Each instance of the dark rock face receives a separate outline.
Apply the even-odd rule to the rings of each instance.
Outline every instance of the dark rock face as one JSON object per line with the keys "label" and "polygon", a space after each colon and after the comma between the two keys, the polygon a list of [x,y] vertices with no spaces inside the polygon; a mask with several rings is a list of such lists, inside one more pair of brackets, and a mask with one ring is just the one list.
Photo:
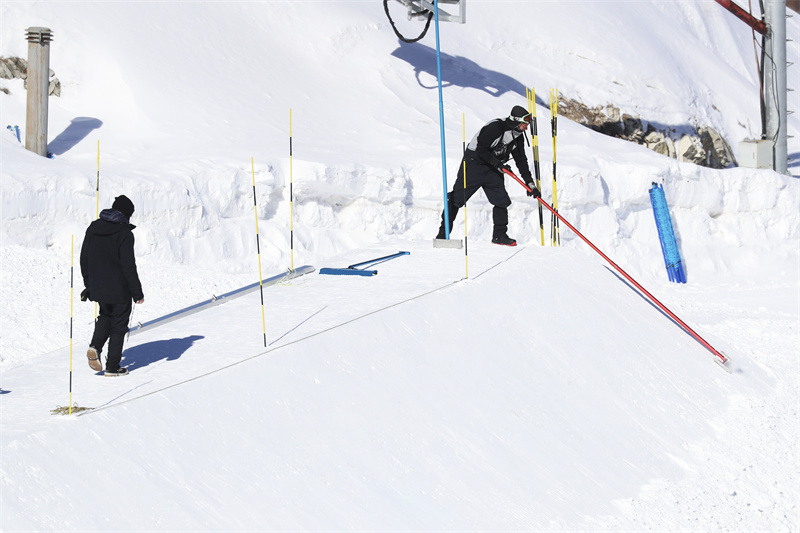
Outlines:
{"label": "dark rock face", "polygon": [[589,107],[581,102],[559,95],[559,114],[606,135],[637,143],[668,157],[712,168],[728,168],[737,164],[729,143],[711,127],[685,127],[691,133],[678,133],[672,129],[659,129],[637,117],[621,113],[619,109],[611,104],[601,106]]}

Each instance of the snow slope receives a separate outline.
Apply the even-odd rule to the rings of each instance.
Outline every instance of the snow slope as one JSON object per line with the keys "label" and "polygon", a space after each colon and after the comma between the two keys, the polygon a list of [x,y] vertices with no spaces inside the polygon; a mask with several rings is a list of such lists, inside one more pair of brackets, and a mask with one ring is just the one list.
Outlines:
{"label": "snow slope", "polygon": [[[132,530],[563,530],[634,527],[705,529],[709,524],[792,527],[790,484],[795,473],[786,472],[772,480],[783,488],[763,486],[760,479],[730,479],[719,471],[720,465],[791,461],[793,446],[778,435],[765,437],[760,450],[742,449],[736,425],[747,410],[737,402],[766,402],[778,389],[774,372],[754,359],[740,356],[731,376],[712,363],[710,354],[604,267],[573,250],[527,246],[516,250],[477,244],[471,263],[471,278],[453,283],[464,270],[462,254],[411,243],[411,254],[382,264],[375,278],[310,275],[267,291],[270,346],[261,349],[258,293],[132,337],[123,362],[132,370],[131,378],[111,380],[94,376],[79,359],[74,385],[80,405],[100,409],[69,421],[54,420],[47,410],[63,397],[64,368],[46,364],[46,357],[4,373],[4,387],[12,392],[4,398],[5,470],[27,474],[9,477],[4,492],[4,518],[7,529]],[[707,506],[659,502],[645,513],[617,516],[654,478],[701,486]],[[353,263],[382,249],[378,247],[338,258],[333,264]],[[71,507],[86,500],[94,503],[76,514]],[[59,350],[58,360],[67,360],[68,350]],[[107,513],[122,505],[124,514]]]}
{"label": "snow slope", "polygon": [[[708,352],[628,287],[563,227],[561,249],[539,246],[538,209],[513,182],[510,233],[523,245],[517,250],[489,246],[491,207],[479,193],[468,208],[470,277],[462,252],[431,249],[442,201],[434,42],[432,33],[417,45],[399,45],[378,1],[368,2],[3,2],[0,55],[26,57],[25,27],[47,26],[54,30],[51,66],[63,84],[62,97],[50,100],[50,161],[28,153],[9,135],[0,136],[2,155],[0,342],[2,441],[0,529],[16,530],[466,530],[795,530],[799,528],[800,183],[795,162],[791,176],[740,168],[717,171],[682,164],[561,119],[558,133],[559,202],[562,214],[736,364],[730,376],[714,365]],[[448,174],[452,185],[464,136],[523,101],[525,86],[536,86],[544,194],[549,201],[552,151],[545,104],[550,86],[590,105],[613,104],[661,127],[714,126],[732,143],[758,135],[757,87],[750,30],[713,2],[469,2],[468,25],[441,25]],[[335,278],[313,274],[265,291],[266,350],[255,294],[129,339],[125,356],[133,371],[124,381],[95,378],[81,359],[94,314],[92,306],[70,299],[70,265],[87,224],[96,217],[98,174],[101,210],[120,192],[134,199],[138,262],[146,297],[133,319],[144,322],[258,279],[298,265],[342,266],[405,249],[412,255],[381,264],[376,278]],[[689,279],[685,287],[668,284],[646,191],[653,181],[664,184]],[[74,329],[74,401],[102,410],[68,420],[48,413],[67,402],[69,342]],[[25,91],[16,79],[0,97],[2,123],[24,125]],[[791,154],[800,154],[798,120],[790,116]],[[253,189],[262,251],[256,257]],[[797,41],[789,43],[789,60],[800,65]],[[399,20],[404,32],[417,33],[421,25]],[[791,68],[789,86],[800,86],[797,66]],[[464,220],[459,216],[453,236],[464,236]],[[789,19],[788,35],[798,35],[797,19]]]}

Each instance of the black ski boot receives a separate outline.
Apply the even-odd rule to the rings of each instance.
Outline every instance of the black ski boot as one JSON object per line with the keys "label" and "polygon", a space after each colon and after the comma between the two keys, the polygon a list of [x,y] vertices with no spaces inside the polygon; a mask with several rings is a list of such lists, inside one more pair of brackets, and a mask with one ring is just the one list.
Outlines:
{"label": "black ski boot", "polygon": [[500,236],[496,236],[492,238],[492,243],[500,245],[511,246],[517,246],[516,240],[511,238],[506,235],[502,235]]}
{"label": "black ski boot", "polygon": [[493,232],[492,243],[500,245],[511,246],[517,246],[516,240],[509,238],[507,234],[508,224],[508,217],[507,208],[503,207],[494,206],[493,211]]}

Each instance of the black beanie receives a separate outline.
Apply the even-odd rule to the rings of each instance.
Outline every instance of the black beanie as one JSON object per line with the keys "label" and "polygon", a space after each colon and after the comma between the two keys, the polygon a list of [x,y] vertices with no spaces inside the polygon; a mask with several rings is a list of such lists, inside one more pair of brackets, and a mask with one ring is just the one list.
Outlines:
{"label": "black beanie", "polygon": [[516,104],[512,109],[509,118],[510,119],[518,122],[522,122],[524,117],[526,117],[531,114],[524,108]]}
{"label": "black beanie", "polygon": [[134,205],[131,200],[124,195],[119,195],[121,196],[116,197],[114,202],[111,208],[118,211],[130,219],[134,211]]}

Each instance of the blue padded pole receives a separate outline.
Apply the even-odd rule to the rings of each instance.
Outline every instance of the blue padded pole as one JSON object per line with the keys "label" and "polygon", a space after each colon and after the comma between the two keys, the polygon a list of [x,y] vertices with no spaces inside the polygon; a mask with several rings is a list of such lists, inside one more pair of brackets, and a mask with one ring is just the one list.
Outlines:
{"label": "blue padded pole", "polygon": [[686,283],[686,278],[677,244],[671,219],[663,188],[660,184],[653,183],[649,192],[660,243],[668,275],[670,281],[680,283]]}
{"label": "blue padded pole", "polygon": [[439,107],[440,132],[441,142],[442,171],[443,185],[444,207],[445,238],[449,239],[450,235],[449,212],[447,194],[447,181],[446,160],[445,139],[442,86],[441,64],[440,51],[439,24],[438,0],[434,0],[435,24],[437,65],[438,85]]}

